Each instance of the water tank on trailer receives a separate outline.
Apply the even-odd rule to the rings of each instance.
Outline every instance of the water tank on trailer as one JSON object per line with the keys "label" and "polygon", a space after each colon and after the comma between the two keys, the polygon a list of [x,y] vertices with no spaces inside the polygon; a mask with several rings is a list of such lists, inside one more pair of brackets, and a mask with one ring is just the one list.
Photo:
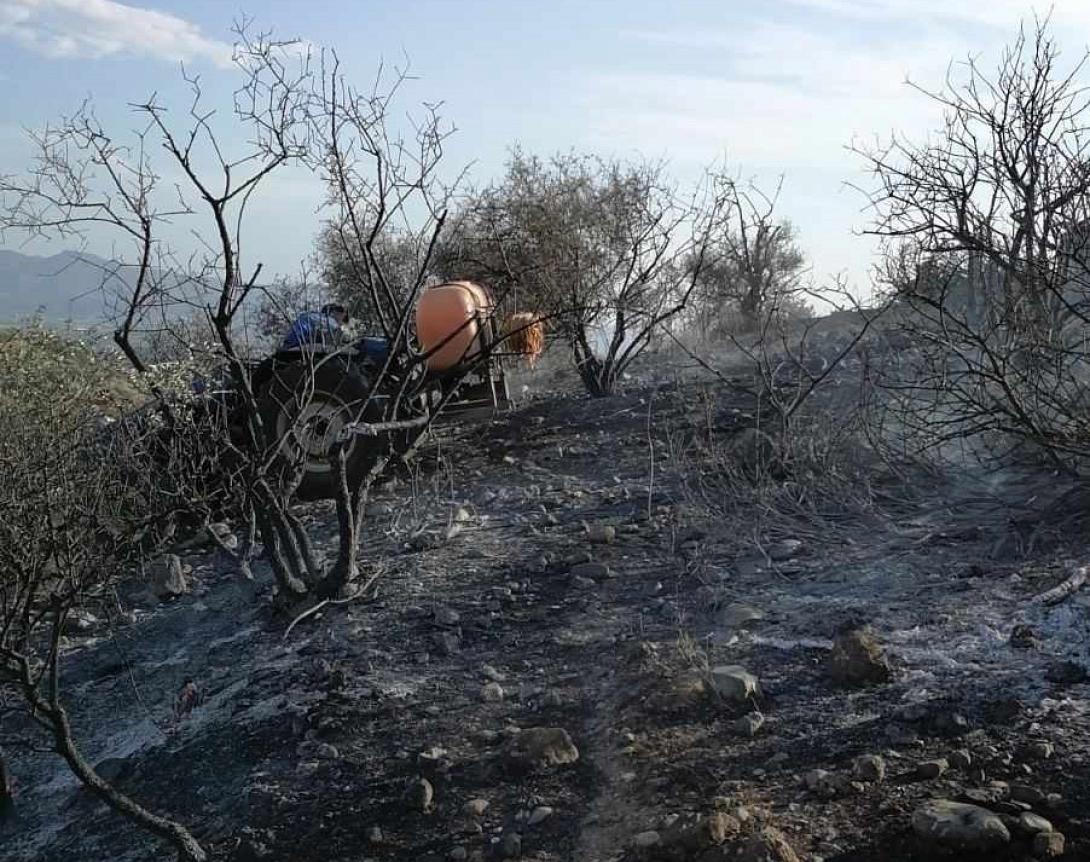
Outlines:
{"label": "water tank on trailer", "polygon": [[416,327],[421,349],[428,355],[427,366],[431,371],[444,371],[472,358],[483,350],[482,331],[488,331],[483,327],[494,311],[494,304],[488,290],[483,286],[468,280],[439,284],[423,291],[418,299],[416,311]]}

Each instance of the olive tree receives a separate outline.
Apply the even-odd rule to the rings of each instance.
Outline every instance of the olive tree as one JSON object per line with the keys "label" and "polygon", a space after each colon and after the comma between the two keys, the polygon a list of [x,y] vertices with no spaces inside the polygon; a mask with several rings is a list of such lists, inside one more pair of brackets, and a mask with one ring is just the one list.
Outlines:
{"label": "olive tree", "polygon": [[802,315],[806,304],[799,301],[807,260],[798,245],[795,227],[777,212],[782,185],[782,179],[772,193],[766,193],[753,182],[745,184],[724,173],[717,173],[714,180],[724,204],[724,214],[713,236],[713,244],[703,263],[694,308],[701,329],[707,336],[711,331],[753,333],[772,315]]}
{"label": "olive tree", "polygon": [[515,149],[502,179],[471,197],[456,216],[456,227],[441,248],[439,267],[445,276],[484,278],[504,290],[512,303],[545,317],[570,347],[572,360],[589,394],[596,396],[612,394],[622,374],[651,341],[660,325],[683,311],[704,269],[713,233],[724,203],[703,187],[690,198],[683,198],[662,164],[625,162],[571,153],[543,159]]}

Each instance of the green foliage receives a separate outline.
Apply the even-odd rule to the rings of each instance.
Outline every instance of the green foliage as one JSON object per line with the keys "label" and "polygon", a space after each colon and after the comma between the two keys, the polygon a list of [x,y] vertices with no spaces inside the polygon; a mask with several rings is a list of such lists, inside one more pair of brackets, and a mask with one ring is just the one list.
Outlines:
{"label": "green foliage", "polygon": [[86,343],[38,325],[0,332],[0,423],[12,432],[14,425],[34,427],[39,435],[55,438],[71,433],[79,426],[95,418],[113,417],[139,400],[139,392],[112,357],[101,355]]}

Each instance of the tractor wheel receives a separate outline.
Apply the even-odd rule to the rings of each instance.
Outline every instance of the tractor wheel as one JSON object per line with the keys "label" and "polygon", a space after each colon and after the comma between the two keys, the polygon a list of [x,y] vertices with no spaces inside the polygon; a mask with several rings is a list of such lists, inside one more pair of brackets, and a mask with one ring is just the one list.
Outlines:
{"label": "tractor wheel", "polygon": [[[374,400],[368,403],[371,387],[368,380],[342,360],[318,357],[313,362],[297,361],[275,366],[261,399],[262,423],[270,444],[280,446],[278,460],[286,472],[302,463],[303,475],[295,494],[299,499],[309,500],[332,498],[336,496],[335,477],[329,454],[344,427],[356,421],[381,421],[382,409]],[[346,469],[349,488],[361,481],[390,443],[382,437],[353,436],[348,447]]]}

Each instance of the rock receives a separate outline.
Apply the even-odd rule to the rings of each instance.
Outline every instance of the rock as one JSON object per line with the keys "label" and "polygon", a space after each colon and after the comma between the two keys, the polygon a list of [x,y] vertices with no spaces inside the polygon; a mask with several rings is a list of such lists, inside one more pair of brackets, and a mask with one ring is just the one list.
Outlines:
{"label": "rock", "polygon": [[1042,791],[1036,788],[1025,784],[1015,783],[1010,785],[1010,798],[1013,800],[1027,803],[1032,806],[1041,806],[1045,804],[1047,800],[1047,795]]}
{"label": "rock", "polygon": [[948,768],[948,762],[944,759],[941,758],[922,762],[917,765],[916,772],[917,776],[925,780],[938,778],[946,772]]}
{"label": "rock", "polygon": [[500,844],[501,853],[503,857],[511,859],[517,858],[522,855],[522,838],[517,832],[509,831],[503,834]]}
{"label": "rock", "polygon": [[503,752],[508,764],[516,768],[533,769],[571,764],[579,760],[579,752],[567,731],[558,727],[534,727],[523,730],[512,736],[507,743]]}
{"label": "rock", "polygon": [[315,750],[315,755],[319,758],[325,760],[332,760],[339,759],[340,755],[338,749],[333,745],[326,743],[319,744]]}
{"label": "rock", "polygon": [[745,628],[764,619],[765,615],[761,610],[745,604],[737,603],[731,603],[722,609],[719,614],[719,623],[727,628],[738,629]]}
{"label": "rock", "polygon": [[502,702],[505,696],[505,692],[502,686],[497,682],[490,682],[481,687],[480,697],[484,702],[489,703]]}
{"label": "rock", "polygon": [[758,711],[754,711],[732,722],[731,727],[737,734],[747,737],[753,737],[759,732],[765,721],[763,714]]}
{"label": "rock", "polygon": [[795,539],[788,539],[771,544],[767,549],[767,553],[770,559],[775,562],[783,562],[788,560],[800,553],[803,547],[803,543],[799,540]]}
{"label": "rock", "polygon": [[478,817],[482,816],[486,811],[490,804],[487,799],[479,798],[475,798],[465,803],[462,810],[468,815]]}
{"label": "rock", "polygon": [[381,828],[376,825],[369,828],[367,832],[367,838],[370,843],[375,844],[381,844],[384,837]]}
{"label": "rock", "polygon": [[447,857],[454,862],[461,862],[468,859],[468,853],[465,847],[461,846],[453,847]]}
{"label": "rock", "polygon": [[599,562],[590,561],[578,563],[570,568],[569,573],[572,578],[583,578],[595,581],[599,581],[607,579],[611,577],[612,573],[608,565]]}
{"label": "rock", "polygon": [[91,612],[81,608],[73,608],[67,614],[64,621],[63,632],[66,635],[73,635],[86,634],[99,624],[99,619]]}
{"label": "rock", "polygon": [[536,806],[531,812],[527,820],[528,826],[535,826],[547,819],[554,813],[554,808],[547,806]]}
{"label": "rock", "polygon": [[209,540],[222,546],[229,550],[237,550],[239,543],[238,538],[232,531],[229,525],[224,522],[213,522],[208,525],[207,529],[209,536]]}
{"label": "rock", "polygon": [[682,675],[672,680],[666,701],[663,705],[670,708],[677,707],[683,709],[693,707],[706,700],[709,692],[708,685],[703,677],[695,672],[681,674]]}
{"label": "rock", "polygon": [[1062,833],[1053,831],[1038,833],[1033,840],[1032,851],[1035,858],[1042,859],[1053,859],[1064,855],[1065,849],[1065,839]]}
{"label": "rock", "polygon": [[892,745],[897,746],[905,746],[914,745],[919,742],[919,735],[912,729],[899,724],[891,724],[886,730],[886,735]]}
{"label": "rock", "polygon": [[168,554],[155,561],[152,565],[150,575],[150,584],[152,592],[159,600],[164,601],[186,594],[190,588],[183,565],[179,556],[175,554]]}
{"label": "rock", "polygon": [[434,640],[437,654],[446,657],[453,655],[459,652],[461,647],[461,640],[456,632],[450,631],[443,631],[436,633]]}
{"label": "rock", "polygon": [[886,682],[892,678],[891,668],[873,632],[868,627],[844,629],[837,633],[827,661],[827,670],[832,679],[840,685],[861,686]]}
{"label": "rock", "polygon": [[773,827],[766,826],[747,838],[736,858],[740,862],[799,862],[799,858],[783,833]]}
{"label": "rock", "polygon": [[912,827],[919,838],[929,845],[954,850],[981,851],[1007,844],[1010,840],[1010,833],[998,815],[978,806],[941,799],[934,799],[923,804],[912,814]]}
{"label": "rock", "polygon": [[633,843],[638,850],[645,850],[657,846],[661,843],[661,837],[658,831],[651,830],[639,833],[635,837]]}
{"label": "rock", "polygon": [[1027,758],[1042,760],[1051,758],[1054,752],[1054,746],[1050,741],[1044,740],[1038,740],[1028,743],[1023,752]]}
{"label": "rock", "polygon": [[985,806],[998,803],[1004,794],[993,788],[971,788],[965,790],[961,795],[962,798],[972,804],[980,806]]}
{"label": "rock", "polygon": [[1023,834],[1030,835],[1035,835],[1042,832],[1050,832],[1054,830],[1051,822],[1045,818],[1032,812],[1024,811],[1018,817],[1018,828]]}
{"label": "rock", "polygon": [[497,682],[505,682],[506,676],[490,664],[483,664],[481,667],[481,672],[483,676],[490,680]]}
{"label": "rock", "polygon": [[862,781],[879,783],[884,780],[886,772],[885,760],[880,756],[873,754],[863,754],[853,760],[853,774]]}
{"label": "rock", "polygon": [[436,607],[433,611],[433,620],[437,625],[446,626],[457,626],[460,622],[460,614],[454,609],[447,607]]}
{"label": "rock", "polygon": [[741,704],[760,697],[760,690],[758,678],[739,665],[723,665],[712,668],[710,672],[710,681],[712,689],[722,698],[732,703]]}
{"label": "rock", "polygon": [[1068,660],[1055,662],[1048,667],[1045,673],[1046,681],[1056,684],[1064,685],[1081,684],[1090,680],[1090,673],[1084,665]]}
{"label": "rock", "polygon": [[957,769],[969,769],[973,763],[971,753],[967,750],[962,749],[952,752],[947,759],[950,767]]}
{"label": "rock", "polygon": [[573,575],[571,578],[571,585],[577,589],[584,590],[588,590],[596,588],[597,582],[592,579],[577,575]]}
{"label": "rock", "polygon": [[593,525],[587,528],[588,539],[593,543],[608,544],[612,544],[616,538],[616,528],[611,525]]}
{"label": "rock", "polygon": [[671,825],[668,831],[661,835],[662,856],[671,859],[689,859],[697,857],[702,852],[721,845],[730,838],[736,837],[741,832],[741,824],[734,816],[721,811],[717,811],[707,816],[701,817],[694,822],[678,823]]}
{"label": "rock", "polygon": [[1018,624],[1013,627],[1008,641],[1013,648],[1022,649],[1029,649],[1036,646],[1036,637],[1034,632],[1031,627],[1025,624]]}
{"label": "rock", "polygon": [[826,798],[833,798],[848,788],[849,783],[846,776],[836,774],[823,769],[818,768],[809,771],[802,777],[803,784],[812,792]]}
{"label": "rock", "polygon": [[407,803],[413,810],[427,812],[431,811],[434,795],[434,791],[430,782],[426,778],[420,777],[408,784],[405,796]]}

